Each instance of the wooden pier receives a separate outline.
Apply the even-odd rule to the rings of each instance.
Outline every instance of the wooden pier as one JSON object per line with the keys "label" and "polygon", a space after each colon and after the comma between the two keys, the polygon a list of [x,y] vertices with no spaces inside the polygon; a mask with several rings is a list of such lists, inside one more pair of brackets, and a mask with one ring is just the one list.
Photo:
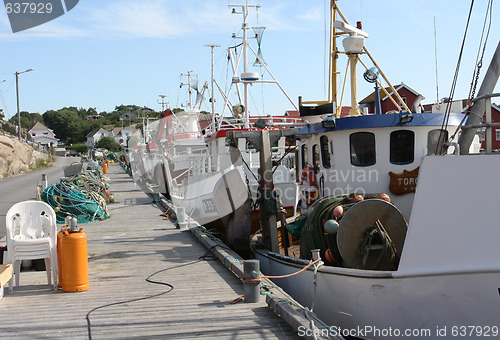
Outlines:
{"label": "wooden pier", "polygon": [[168,220],[164,220],[157,204],[134,184],[131,178],[115,164],[109,167],[110,189],[115,196],[115,203],[108,206],[112,217],[105,221],[79,225],[85,228],[88,236],[89,268],[89,291],[65,294],[61,289],[54,291],[47,284],[45,271],[23,271],[20,275],[20,287],[14,287],[14,294],[9,294],[7,288],[0,304],[0,335],[6,339],[40,339],[44,338],[87,339],[118,339],[130,338],[181,339],[200,338],[235,339],[295,339],[299,337],[295,331],[267,305],[263,297],[259,303],[229,303],[243,294],[243,285],[237,277],[216,259],[200,259],[208,250],[189,232],[181,232]]}

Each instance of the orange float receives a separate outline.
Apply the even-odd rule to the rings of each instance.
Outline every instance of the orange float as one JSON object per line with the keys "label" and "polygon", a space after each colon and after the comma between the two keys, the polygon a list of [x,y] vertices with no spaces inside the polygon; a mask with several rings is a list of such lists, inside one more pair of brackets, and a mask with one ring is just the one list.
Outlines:
{"label": "orange float", "polygon": [[108,165],[105,161],[103,164],[103,173],[106,174],[108,173]]}
{"label": "orange float", "polygon": [[88,278],[88,263],[87,240],[86,230],[82,228],[78,231],[73,231],[65,230],[61,238],[61,251],[62,287],[64,292],[74,292],[85,291],[89,289]]}

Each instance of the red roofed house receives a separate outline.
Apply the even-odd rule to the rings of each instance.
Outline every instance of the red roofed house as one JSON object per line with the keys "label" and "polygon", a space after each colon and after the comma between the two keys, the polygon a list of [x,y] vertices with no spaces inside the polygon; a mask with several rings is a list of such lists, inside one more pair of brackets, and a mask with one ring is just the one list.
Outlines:
{"label": "red roofed house", "polygon": [[[423,98],[419,93],[415,91],[405,84],[401,82],[401,84],[394,86],[395,89],[412,112],[417,112],[414,106],[420,106],[420,102]],[[362,110],[364,114],[375,114],[375,91],[359,102],[360,109]],[[392,111],[401,109],[395,105],[382,89],[379,89],[379,94],[381,101],[381,106],[383,114]],[[390,87],[384,89],[391,95],[395,102],[399,104],[399,102]]]}

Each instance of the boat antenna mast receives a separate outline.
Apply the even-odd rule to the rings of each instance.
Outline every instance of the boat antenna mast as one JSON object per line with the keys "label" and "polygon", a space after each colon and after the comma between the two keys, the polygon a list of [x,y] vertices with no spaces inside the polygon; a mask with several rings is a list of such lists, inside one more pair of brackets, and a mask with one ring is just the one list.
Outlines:
{"label": "boat antenna mast", "polygon": [[165,104],[167,107],[167,109],[169,105],[168,100],[165,102],[165,98],[169,97],[167,96],[169,95],[159,94],[161,95],[157,95],[161,98],[161,101],[158,101],[156,102],[162,106],[162,113],[165,112]]}
{"label": "boat antenna mast", "polygon": [[[392,93],[401,104],[398,104],[377,78],[377,83],[385,94],[400,111],[400,106],[410,113],[410,110],[399,94],[395,89],[374,59],[364,44],[364,39],[368,37],[367,33],[361,30],[361,22],[355,27],[351,26],[336,3],[339,0],[330,0],[330,21],[331,19],[330,34],[329,69],[329,82],[328,101],[313,101],[303,102],[299,99],[300,105],[307,104],[323,105],[328,104],[332,104],[332,111],[338,119],[340,117],[343,97],[343,90],[339,104],[337,78],[338,74],[337,61],[339,54],[344,53],[349,57],[347,67],[350,68],[351,90],[351,109],[348,115],[360,115],[361,112],[357,103],[357,73],[356,66],[359,61],[368,71],[369,67],[359,58],[359,54],[366,54],[370,59],[390,88]],[[346,52],[340,52],[337,47],[336,38],[346,34],[350,35],[343,39],[343,46]],[[342,19],[337,21],[337,15]],[[344,89],[346,79],[344,79]]]}
{"label": "boat antenna mast", "polygon": [[[264,62],[262,62],[262,53],[259,47],[259,52],[256,52],[249,43],[249,39],[259,39],[258,35],[251,37],[248,36],[248,28],[249,30],[247,19],[249,12],[249,8],[254,8],[258,10],[261,6],[260,4],[254,5],[249,5],[248,0],[243,4],[228,4],[228,7],[232,8],[232,14],[241,14],[243,19],[242,26],[242,30],[243,36],[238,38],[242,39],[241,47],[242,51],[235,65],[233,59],[233,54],[229,53],[233,69],[233,76],[229,91],[230,93],[233,84],[243,83],[243,105],[236,105],[240,108],[243,118],[244,128],[250,128],[249,105],[249,90],[248,86],[257,83],[273,83],[277,85],[295,109],[298,111],[297,107],[271,72]],[[248,72],[248,49],[255,55],[256,59],[261,61],[258,66],[263,66],[272,79],[273,80],[259,80],[259,72]],[[241,59],[239,58],[243,58],[243,71],[239,77],[237,73]],[[224,110],[221,117],[223,117],[229,100],[229,95],[227,95]],[[219,129],[222,122],[222,118],[219,123]],[[241,9],[241,11],[237,11],[236,7]],[[233,38],[237,38],[235,34],[233,34]]]}
{"label": "boat antenna mast", "polygon": [[212,124],[214,124],[215,116],[215,106],[214,87],[215,83],[214,68],[214,49],[215,47],[219,47],[222,45],[216,44],[206,44],[205,47],[210,47],[211,49],[211,95],[210,100],[211,104]]}
{"label": "boat antenna mast", "polygon": [[[243,35],[242,40],[242,45],[243,71],[242,76],[248,75],[248,46],[249,48],[248,39],[248,24],[247,19],[250,7],[256,8],[256,9],[260,8],[260,4],[254,5],[249,5],[247,0],[244,4],[228,4],[228,7],[232,7],[232,14],[242,14],[242,31]],[[249,82],[242,77],[244,87],[243,92],[243,106],[244,112],[242,112],[244,121],[244,127],[249,129],[249,120],[248,97],[248,88]],[[241,9],[241,13],[236,10],[237,6]],[[232,36],[235,37],[235,35]]]}
{"label": "boat antenna mast", "polygon": [[181,82],[180,87],[181,88],[185,86],[188,86],[188,96],[189,94],[188,108],[189,110],[193,109],[192,94],[193,85],[191,81],[192,79],[192,75],[193,71],[187,71],[187,74],[185,74],[181,73],[181,78],[183,77],[187,77],[188,81],[188,83],[186,84]]}
{"label": "boat antenna mast", "polygon": [[[329,103],[334,103],[336,116],[339,117],[340,115],[340,107],[336,105],[337,101],[337,74],[338,76],[337,65],[338,53],[336,41],[337,31],[334,25],[330,25],[330,42],[329,65],[329,77],[328,100]],[[330,11],[330,24],[336,21],[337,12],[336,9],[337,8],[336,1],[338,0],[331,0]]]}

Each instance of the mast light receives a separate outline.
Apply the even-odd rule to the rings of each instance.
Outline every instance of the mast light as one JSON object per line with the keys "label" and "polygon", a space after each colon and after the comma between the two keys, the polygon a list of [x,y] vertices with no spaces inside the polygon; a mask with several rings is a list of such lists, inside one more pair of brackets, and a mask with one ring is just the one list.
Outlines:
{"label": "mast light", "polygon": [[370,83],[375,83],[378,77],[378,69],[375,67],[371,67],[371,68],[366,70],[363,75],[365,80]]}

